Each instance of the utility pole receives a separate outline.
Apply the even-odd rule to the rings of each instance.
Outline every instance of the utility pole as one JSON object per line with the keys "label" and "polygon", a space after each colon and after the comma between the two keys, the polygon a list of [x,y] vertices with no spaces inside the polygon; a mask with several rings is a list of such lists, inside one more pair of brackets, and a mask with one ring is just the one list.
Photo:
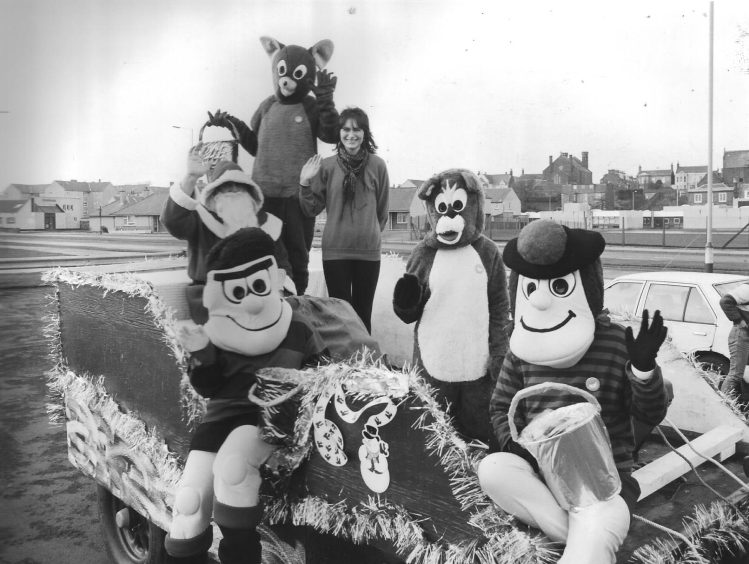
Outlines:
{"label": "utility pole", "polygon": [[713,49],[714,19],[714,0],[710,0],[709,25],[709,73],[708,96],[708,148],[707,193],[708,202],[707,227],[705,251],[705,272],[712,273],[713,269],[712,222],[713,200],[713,184],[712,180],[713,174],[713,60],[714,56]]}

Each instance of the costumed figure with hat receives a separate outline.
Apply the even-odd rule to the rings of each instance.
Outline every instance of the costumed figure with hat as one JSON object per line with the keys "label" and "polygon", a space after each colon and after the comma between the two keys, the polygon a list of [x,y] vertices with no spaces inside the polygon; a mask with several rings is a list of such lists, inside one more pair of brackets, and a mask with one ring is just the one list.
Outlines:
{"label": "costumed figure with hat", "polygon": [[182,476],[176,490],[171,528],[164,544],[172,562],[204,563],[213,541],[211,515],[223,534],[219,547],[219,557],[222,564],[260,564],[262,548],[256,528],[264,515],[259,496],[261,482],[260,467],[276,448],[262,440],[259,429],[260,408],[248,400],[248,392],[256,380],[255,372],[264,367],[299,368],[316,363],[325,352],[319,335],[307,319],[292,309],[281,293],[285,273],[277,265],[272,238],[257,226],[241,229],[219,241],[208,254],[205,265],[207,275],[203,301],[209,316],[205,324],[182,327],[179,338],[190,353],[188,372],[191,383],[198,393],[209,398],[204,418],[193,436]]}
{"label": "costumed figure with hat", "polygon": [[484,223],[484,195],[481,182],[477,175],[465,169],[449,169],[434,176],[422,184],[417,193],[425,203],[432,230],[413,250],[406,267],[406,272],[394,287],[393,305],[396,315],[406,323],[416,322],[414,333],[414,364],[436,390],[437,396],[454,419],[457,430],[469,437],[492,443],[493,437],[488,411],[489,399],[507,347],[509,322],[509,302],[504,264],[496,244],[482,234]]}
{"label": "costumed figure with hat", "polygon": [[[632,474],[634,444],[633,420],[653,429],[666,415],[668,393],[655,358],[667,334],[658,310],[650,320],[646,309],[636,337],[631,329],[610,322],[603,309],[603,275],[600,257],[606,244],[600,233],[581,229],[571,229],[547,220],[537,220],[524,227],[517,238],[508,242],[502,255],[511,272],[509,282],[514,324],[509,347],[490,404],[491,420],[502,452],[489,454],[479,465],[478,476],[482,488],[500,508],[526,524],[540,529],[550,540],[567,545],[559,562],[567,564],[613,564],[629,529],[631,511],[641,492]],[[581,394],[596,406],[584,424],[579,420],[562,431],[564,416],[574,419],[572,410],[590,404],[579,403]],[[556,431],[552,451],[544,451],[540,448]],[[534,435],[530,430],[545,432],[557,426],[557,430]]]}
{"label": "costumed figure with hat", "polygon": [[252,177],[262,188],[265,196],[264,209],[280,218],[283,223],[282,239],[288,251],[295,285],[300,295],[305,292],[308,282],[308,257],[314,233],[314,219],[302,215],[298,197],[300,171],[309,158],[317,153],[317,138],[326,143],[336,143],[338,139],[338,115],[332,98],[338,78],[324,70],[332,55],[334,46],[331,40],[321,40],[308,49],[295,45],[285,45],[270,37],[260,37],[261,44],[271,60],[274,94],[263,101],[253,115],[248,126],[244,121],[220,110],[208,115],[210,125],[236,128],[241,146],[254,158]]}
{"label": "costumed figure with hat", "polygon": [[[171,235],[187,242],[188,275],[193,282],[187,288],[187,299],[192,320],[201,324],[207,322],[207,313],[202,304],[202,294],[206,279],[206,255],[215,244],[240,228],[257,226],[270,235],[274,241],[277,264],[290,275],[291,268],[285,247],[280,239],[282,228],[281,221],[276,217],[262,210],[264,196],[259,186],[233,161],[219,161],[212,170],[199,156],[199,146],[189,151],[187,172],[180,185],[172,185],[160,219]],[[291,279],[287,278],[283,281],[287,292],[294,294],[296,290]],[[198,191],[197,182],[203,175],[207,175],[208,184]]]}

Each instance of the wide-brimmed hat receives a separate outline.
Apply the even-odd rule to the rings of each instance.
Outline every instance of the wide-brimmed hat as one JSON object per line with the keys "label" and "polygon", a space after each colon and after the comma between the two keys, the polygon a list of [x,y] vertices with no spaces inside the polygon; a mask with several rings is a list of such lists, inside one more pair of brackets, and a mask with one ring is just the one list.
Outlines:
{"label": "wide-brimmed hat", "polygon": [[205,206],[217,189],[222,185],[230,182],[244,186],[258,205],[258,210],[262,205],[264,200],[262,192],[259,186],[252,180],[250,176],[243,172],[240,166],[232,161],[225,160],[218,162],[212,170],[208,174],[208,183],[202,190],[200,194],[200,202]]}
{"label": "wide-brimmed hat", "polygon": [[524,227],[517,238],[510,240],[506,245],[503,252],[503,260],[506,266],[518,273],[529,278],[548,279],[564,276],[596,261],[605,249],[605,241],[600,233],[583,229],[569,228],[549,220],[536,220]]}

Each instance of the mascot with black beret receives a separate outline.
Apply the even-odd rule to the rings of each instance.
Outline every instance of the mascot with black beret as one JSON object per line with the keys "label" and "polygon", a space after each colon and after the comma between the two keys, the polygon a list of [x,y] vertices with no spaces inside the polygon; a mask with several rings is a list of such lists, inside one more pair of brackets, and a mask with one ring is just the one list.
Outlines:
{"label": "mascot with black beret", "polygon": [[[503,259],[511,270],[509,282],[513,309],[514,329],[490,405],[491,420],[502,452],[490,454],[479,464],[478,475],[482,488],[501,509],[541,531],[553,541],[566,545],[560,564],[613,564],[630,527],[630,512],[641,492],[631,475],[635,445],[633,419],[651,428],[665,417],[668,393],[655,357],[667,334],[658,310],[651,320],[646,309],[636,338],[630,328],[611,323],[603,309],[603,277],[600,257],[606,244],[600,233],[581,229],[571,229],[548,220],[538,220],[529,224],[504,248]],[[557,478],[519,442],[512,435],[537,418],[574,404],[588,393],[600,404],[600,418],[609,440],[601,441],[612,470],[598,478],[615,485],[604,499],[596,498],[582,507],[566,506],[551,486]],[[585,468],[591,459],[573,456],[565,458],[565,465]],[[533,386],[543,391],[538,395],[521,394],[514,412],[513,396]]]}
{"label": "mascot with black beret", "polygon": [[416,323],[414,334],[414,364],[437,392],[438,396],[453,417],[458,431],[469,437],[489,443],[493,438],[488,412],[489,399],[507,347],[509,322],[509,302],[504,264],[496,244],[483,234],[485,201],[482,184],[477,175],[465,169],[449,169],[434,176],[422,184],[417,194],[425,203],[432,230],[414,249],[408,261],[405,275],[396,282],[393,299],[394,312],[405,323]]}

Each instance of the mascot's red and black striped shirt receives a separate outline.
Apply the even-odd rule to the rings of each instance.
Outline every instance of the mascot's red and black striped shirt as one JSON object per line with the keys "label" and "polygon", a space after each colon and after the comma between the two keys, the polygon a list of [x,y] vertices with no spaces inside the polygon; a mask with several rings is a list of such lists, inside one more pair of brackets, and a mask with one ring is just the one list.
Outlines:
{"label": "mascot's red and black striped shirt", "polygon": [[[511,350],[507,353],[490,402],[490,414],[494,430],[502,450],[514,450],[508,422],[508,412],[512,398],[519,390],[537,384],[548,382],[558,382],[582,389],[586,389],[586,381],[594,377],[599,385],[596,391],[587,390],[594,395],[601,405],[601,414],[611,439],[614,459],[620,473],[630,474],[633,462],[632,453],[634,447],[631,423],[631,417],[646,424],[658,425],[666,414],[667,400],[660,368],[656,367],[651,377],[646,381],[639,380],[632,373],[625,344],[625,332],[622,326],[599,320],[596,325],[594,341],[582,359],[570,368],[554,368],[528,363],[516,357]],[[579,396],[552,390],[531,396],[519,402],[515,415],[515,422],[519,433],[535,417],[548,410],[585,400]]]}

